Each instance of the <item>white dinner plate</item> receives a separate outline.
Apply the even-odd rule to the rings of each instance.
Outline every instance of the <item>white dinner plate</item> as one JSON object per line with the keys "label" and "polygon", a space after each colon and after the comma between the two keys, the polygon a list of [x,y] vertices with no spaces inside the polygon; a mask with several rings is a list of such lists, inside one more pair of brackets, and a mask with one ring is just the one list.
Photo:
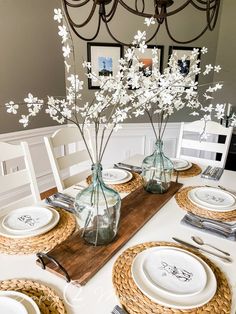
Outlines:
{"label": "white dinner plate", "polygon": [[4,296],[0,296],[0,313],[5,314],[28,314],[28,312],[22,303],[16,300],[9,297]]}
{"label": "white dinner plate", "polygon": [[143,261],[143,271],[147,278],[156,288],[165,292],[173,295],[188,296],[196,294],[203,290],[206,284],[207,278],[206,272],[201,262],[194,257],[185,252],[176,250],[169,248],[157,247],[157,248],[150,250],[146,255]]}
{"label": "white dinner plate", "polygon": [[[39,314],[41,313],[38,306],[37,305],[33,299],[26,295],[22,293],[16,291],[12,291],[8,290],[10,291],[0,291],[0,298],[3,297],[10,299],[19,303],[25,308],[27,314]],[[22,314],[18,311],[15,311],[14,314]],[[8,312],[4,312],[0,311],[0,313],[8,314]],[[1,310],[1,306],[0,308]]]}
{"label": "white dinner plate", "polygon": [[[142,270],[144,260],[150,250],[155,250],[156,246],[155,248],[148,249],[138,254],[135,258],[132,264],[131,270],[133,278],[137,286],[141,291],[144,294],[154,302],[164,306],[180,309],[190,309],[202,306],[211,300],[215,294],[217,287],[217,282],[214,274],[210,267],[201,259],[197,256],[185,250],[173,247],[172,249],[177,251],[181,251],[186,253],[198,260],[203,266],[205,270],[207,277],[207,281],[205,287],[198,293],[187,298],[186,295],[177,295],[166,293],[166,291],[159,289],[148,280]],[[163,246],[163,249],[170,248]]]}
{"label": "white dinner plate", "polygon": [[131,172],[121,169],[105,169],[102,173],[102,175],[103,179],[106,184],[120,184],[125,183],[131,180],[133,176]]}
{"label": "white dinner plate", "polygon": [[0,217],[0,235],[11,238],[16,238],[16,239],[32,237],[40,235],[45,233],[49,231],[55,227],[58,223],[60,219],[60,215],[55,209],[51,208],[48,210],[52,211],[53,216],[52,217],[51,221],[46,225],[41,228],[23,232],[25,233],[16,233],[6,229],[3,227],[2,222],[6,215]]}
{"label": "white dinner plate", "polygon": [[217,188],[205,187],[198,187],[200,188],[195,188],[189,191],[188,193],[188,197],[191,202],[200,207],[203,208],[213,211],[224,212],[235,210],[236,207],[235,196],[225,191],[223,191]]}
{"label": "white dinner plate", "polygon": [[173,164],[175,170],[178,171],[182,171],[190,169],[192,167],[192,163],[188,161],[183,159],[171,158],[171,160]]}
{"label": "white dinner plate", "polygon": [[26,232],[35,230],[43,227],[47,225],[51,220],[53,216],[53,212],[48,209],[43,207],[35,206],[33,207],[29,207],[19,208],[12,211],[2,220],[2,223],[3,227],[9,231],[16,233],[20,233],[22,234]]}

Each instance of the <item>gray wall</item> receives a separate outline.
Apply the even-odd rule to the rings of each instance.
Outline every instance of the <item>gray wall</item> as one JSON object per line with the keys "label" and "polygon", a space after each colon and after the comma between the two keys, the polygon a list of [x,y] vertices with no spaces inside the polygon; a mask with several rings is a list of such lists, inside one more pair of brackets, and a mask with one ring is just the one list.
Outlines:
{"label": "gray wall", "polygon": [[[48,95],[65,95],[64,67],[60,41],[57,35],[57,26],[53,19],[53,9],[61,3],[57,0],[22,0],[18,1],[14,0],[0,0],[0,37],[1,41],[0,58],[0,133],[22,130],[22,126],[18,124],[19,116],[8,115],[2,105],[11,100],[22,101],[29,92],[40,97],[44,97]],[[33,119],[29,127],[34,128],[53,125],[52,120],[45,114],[41,114]]]}
{"label": "gray wall", "polygon": [[[65,93],[64,67],[60,41],[57,35],[57,26],[53,19],[53,8],[60,5],[60,0],[22,0],[18,1],[12,0],[0,0],[0,36],[1,40],[0,59],[0,105],[10,100],[22,100],[29,91],[41,97],[48,95],[61,95]],[[229,27],[228,15],[233,16],[236,1],[224,0],[222,23],[219,23],[213,33],[209,31],[201,38],[190,46],[208,47],[209,51],[203,63],[214,63],[217,56],[217,63],[227,63],[225,73],[222,73],[222,79],[226,75],[232,86],[233,79],[232,64],[234,60],[232,55],[234,51],[232,44],[233,39],[227,41],[225,33]],[[170,26],[180,38],[185,39],[197,34],[199,29],[199,25],[203,25],[206,15],[198,14],[190,7],[170,20]],[[114,21],[112,28],[116,34],[122,34],[122,38],[130,42],[137,29],[144,29],[143,20],[132,17],[124,12],[123,8],[119,8],[118,17]],[[81,65],[82,61],[87,59],[87,43],[74,36],[77,72],[85,82],[84,98],[87,100],[91,99],[94,91],[88,90],[87,85],[87,79],[84,75],[84,70]],[[5,109],[0,109],[0,133],[14,131],[23,129],[18,122],[18,117],[7,114]],[[164,30],[161,30],[151,44],[165,45],[164,67],[167,63],[168,49],[170,45],[176,45],[166,35]],[[53,125],[52,121],[45,113],[32,120],[31,128]],[[103,27],[95,42],[113,42]],[[188,112],[181,111],[173,117],[173,121],[190,120]],[[200,84],[214,80],[210,77],[205,80],[200,80]],[[92,25],[84,31],[91,33]],[[219,50],[216,57],[218,38],[219,37]],[[136,121],[134,122],[145,122],[146,118]],[[87,14],[82,12],[82,21]],[[231,86],[232,98],[235,89]],[[232,48],[225,50],[225,45]],[[227,52],[228,59],[224,57]]]}
{"label": "gray wall", "polygon": [[235,57],[236,47],[236,40],[235,36],[236,24],[236,20],[235,16],[236,12],[236,1],[228,0],[224,0],[223,3],[221,20],[219,34],[218,44],[217,48],[217,52],[216,63],[221,65],[222,69],[219,75],[215,75],[215,80],[222,80],[224,83],[224,87],[221,93],[219,93],[217,98],[219,102],[227,103],[228,102],[234,104],[234,111],[236,111],[236,61]]}

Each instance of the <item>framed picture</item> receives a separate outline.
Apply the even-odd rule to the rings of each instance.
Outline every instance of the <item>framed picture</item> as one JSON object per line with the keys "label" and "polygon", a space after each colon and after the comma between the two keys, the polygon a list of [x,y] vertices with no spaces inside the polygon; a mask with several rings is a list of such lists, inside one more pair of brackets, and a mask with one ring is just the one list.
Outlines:
{"label": "framed picture", "polygon": [[162,72],[163,64],[164,46],[160,45],[148,45],[147,48],[144,53],[142,53],[138,51],[137,52],[138,58],[140,55],[139,62],[142,62],[144,66],[140,69],[140,70],[144,72],[144,74],[148,76],[148,75],[146,72],[147,69],[151,71],[152,71],[152,49],[156,48],[158,49],[158,53],[159,67],[160,72]]}
{"label": "framed picture", "polygon": [[[122,45],[110,43],[87,43],[87,56],[88,62],[91,62],[91,71],[95,73],[98,77],[101,76],[113,76],[117,74],[118,68],[118,61],[122,56],[123,50]],[[99,89],[99,83],[92,80],[88,78],[88,89]]]}
{"label": "framed picture", "polygon": [[[194,48],[196,48],[200,50],[202,48],[197,47],[193,47],[177,46],[170,46],[169,49],[169,58],[174,52],[177,56],[178,64],[180,69],[180,73],[184,76],[187,76],[189,72],[191,65],[191,63],[198,59],[200,60],[200,52],[199,55],[195,57],[197,58],[194,60],[190,60],[190,58],[189,58]],[[195,78],[195,82],[199,81],[198,80],[198,75],[196,75]],[[185,54],[186,58],[187,56],[186,60],[183,61],[182,58]]]}

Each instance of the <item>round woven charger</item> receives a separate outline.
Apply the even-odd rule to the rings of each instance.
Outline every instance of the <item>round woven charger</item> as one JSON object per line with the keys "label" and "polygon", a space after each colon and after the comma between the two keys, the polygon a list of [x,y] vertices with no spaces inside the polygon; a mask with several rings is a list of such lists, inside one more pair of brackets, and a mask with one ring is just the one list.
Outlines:
{"label": "round woven charger", "polygon": [[181,190],[176,193],[175,197],[177,202],[180,207],[187,211],[202,217],[210,218],[223,221],[235,221],[236,219],[236,209],[228,212],[221,212],[213,211],[201,208],[191,202],[188,197],[188,192],[192,189],[197,187],[195,186],[191,186],[183,188]]}
{"label": "round woven charger", "polygon": [[[8,290],[20,292],[29,296],[35,301],[39,308],[42,314],[67,314],[66,310],[62,300],[60,298],[52,289],[41,284],[37,282],[28,280],[19,280],[15,279],[11,280],[0,281],[0,291],[4,291]],[[1,314],[7,314],[6,312]]]}
{"label": "round woven charger", "polygon": [[226,277],[220,270],[220,269],[204,256],[192,250],[189,250],[204,260],[212,268],[217,280],[217,290],[215,296],[206,304],[197,308],[185,310],[174,309],[162,306],[152,301],[139,290],[134,281],[131,274],[131,269],[132,263],[136,255],[146,249],[157,246],[169,246],[183,248],[182,246],[167,242],[149,242],[132,247],[128,249],[119,256],[114,265],[113,270],[113,283],[121,303],[129,314],[177,314],[181,313],[202,314],[229,314],[231,306],[231,292]]}
{"label": "round woven charger", "polygon": [[[199,175],[202,171],[202,170],[197,164],[193,163],[192,162],[192,167],[186,170],[182,171],[178,171],[178,176],[181,177],[193,177]],[[177,176],[177,171],[174,170],[173,175]]]}
{"label": "round woven charger", "polygon": [[31,254],[39,252],[46,252],[51,250],[57,245],[67,239],[74,231],[76,226],[76,222],[75,217],[71,214],[61,209],[57,209],[60,215],[60,219],[58,224],[53,229],[46,233],[38,236],[20,239],[16,239],[0,236],[0,252],[6,254],[13,254],[18,255],[27,254]]}
{"label": "round woven charger", "polygon": [[[111,185],[105,184],[118,192],[123,193],[121,192],[127,193],[131,192],[135,190],[141,186],[142,186],[143,183],[141,175],[138,174],[133,172],[133,176],[131,180],[125,183],[121,184],[119,184]],[[88,184],[91,184],[92,180],[91,174],[90,176],[88,176],[86,180]]]}

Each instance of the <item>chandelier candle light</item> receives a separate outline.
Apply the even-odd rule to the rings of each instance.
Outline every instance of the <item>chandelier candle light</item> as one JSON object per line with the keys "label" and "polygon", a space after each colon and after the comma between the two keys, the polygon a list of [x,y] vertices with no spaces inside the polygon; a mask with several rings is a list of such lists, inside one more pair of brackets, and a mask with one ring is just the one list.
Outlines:
{"label": "chandelier candle light", "polygon": [[[25,105],[27,113],[21,116],[19,121],[25,128],[29,123],[30,119],[36,116],[45,105],[47,114],[54,120],[61,124],[67,122],[75,124],[79,130],[91,160],[93,181],[90,186],[77,194],[75,202],[75,207],[81,229],[81,236],[89,243],[95,245],[102,245],[107,244],[113,240],[117,234],[120,216],[121,199],[118,193],[104,184],[102,177],[102,160],[109,141],[113,133],[122,127],[122,122],[131,117],[137,117],[145,114],[149,115],[157,142],[157,148],[160,149],[163,137],[169,117],[176,111],[188,108],[195,117],[203,113],[202,118],[206,122],[213,117],[220,119],[224,116],[225,104],[213,105],[213,93],[222,88],[222,84],[217,83],[211,84],[203,92],[203,98],[211,102],[207,105],[202,104],[199,98],[199,92],[197,84],[194,79],[201,71],[196,55],[200,53],[199,49],[193,49],[191,57],[191,65],[188,75],[182,76],[176,56],[172,55],[166,69],[161,73],[159,69],[158,51],[155,47],[152,51],[152,71],[148,67],[143,71],[139,70],[144,66],[140,60],[140,54],[144,53],[147,48],[146,42],[146,31],[137,31],[131,46],[125,52],[124,58],[119,59],[119,67],[116,76],[98,76],[92,72],[90,63],[85,61],[82,66],[88,71],[87,76],[92,80],[99,83],[100,89],[94,93],[94,97],[91,102],[83,101],[81,94],[83,83],[75,72],[75,54],[71,36],[61,9],[55,9],[54,20],[58,22],[59,34],[62,41],[62,48],[67,74],[67,96],[62,98],[48,96],[47,100],[43,100],[30,94],[24,99],[24,103],[10,101],[6,106],[8,113],[17,114],[20,104]],[[153,164],[144,161],[144,178],[146,191],[156,193],[162,193],[168,189],[172,165],[160,151],[152,158]],[[219,72],[220,66],[207,65],[202,74],[207,75],[213,71]],[[236,117],[233,113],[230,120],[232,125],[236,125]],[[144,23],[149,26],[155,25],[152,18]],[[158,121],[158,126],[156,131],[153,121],[154,116]],[[154,172],[146,167],[147,163],[155,168]],[[201,54],[207,53],[207,48],[201,48]],[[157,166],[158,159],[161,166]],[[183,56],[183,61],[188,57]]]}

